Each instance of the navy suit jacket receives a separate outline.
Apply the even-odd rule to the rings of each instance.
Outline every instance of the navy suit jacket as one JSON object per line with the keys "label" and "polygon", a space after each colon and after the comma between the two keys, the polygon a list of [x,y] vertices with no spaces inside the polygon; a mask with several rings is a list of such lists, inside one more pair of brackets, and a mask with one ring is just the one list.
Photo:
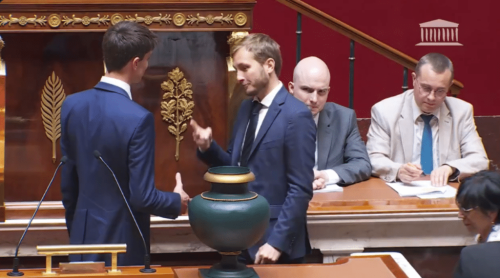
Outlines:
{"label": "navy suit jacket", "polygon": [[[124,90],[108,83],[100,82],[93,89],[70,95],[64,101],[61,111],[61,153],[69,158],[67,162],[62,168],[61,179],[62,202],[66,210],[66,222],[71,244],[100,244],[123,243],[127,244],[127,252],[118,256],[118,264],[123,265],[140,265],[144,263],[145,250],[139,234],[112,175],[104,164],[94,157],[93,151],[98,150],[115,174],[135,216],[149,248],[150,230],[150,214],[175,219],[180,213],[181,208],[180,195],[176,193],[163,192],[156,189],[154,183],[154,148],[155,136],[153,116],[149,111],[132,101]],[[109,266],[110,254],[102,255],[70,255],[71,261],[105,261]]]}
{"label": "navy suit jacket", "polygon": [[[259,243],[248,250],[253,260],[260,246],[267,243],[283,252],[282,256],[289,259],[299,258],[310,252],[310,246],[307,232],[306,217],[309,202],[313,194],[312,190],[316,133],[316,127],[310,111],[305,105],[290,94],[283,86],[275,97],[262,123],[252,147],[248,162],[248,166],[255,175],[257,180],[249,183],[249,190],[257,193],[266,198],[270,205],[270,224],[263,238]],[[251,100],[242,101],[234,126],[232,136],[226,153],[214,140],[209,149],[202,153],[198,149],[198,157],[212,167],[217,166],[238,165],[251,108]]]}

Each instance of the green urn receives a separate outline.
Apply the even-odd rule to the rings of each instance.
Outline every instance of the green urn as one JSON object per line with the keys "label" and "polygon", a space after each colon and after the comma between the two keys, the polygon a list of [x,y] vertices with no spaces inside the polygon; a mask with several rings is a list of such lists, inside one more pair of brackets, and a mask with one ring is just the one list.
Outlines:
{"label": "green urn", "polygon": [[237,257],[242,251],[254,245],[262,238],[269,224],[269,205],[266,199],[254,192],[248,191],[248,182],[255,180],[254,174],[247,167],[226,166],[210,168],[204,176],[205,180],[211,183],[211,189],[195,197],[190,201],[188,211],[190,224],[195,234],[203,243],[219,252],[222,256],[221,262],[214,265],[209,269],[199,269],[200,278],[251,278],[258,277],[255,271],[238,262]]}

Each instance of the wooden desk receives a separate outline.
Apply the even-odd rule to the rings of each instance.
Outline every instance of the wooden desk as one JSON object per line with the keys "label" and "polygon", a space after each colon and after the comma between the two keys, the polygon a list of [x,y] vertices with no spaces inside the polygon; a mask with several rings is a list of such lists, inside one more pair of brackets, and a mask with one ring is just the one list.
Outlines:
{"label": "wooden desk", "polygon": [[[363,214],[367,213],[371,214],[380,213],[402,213],[415,212],[419,213],[426,212],[452,212],[457,213],[458,211],[454,198],[434,199],[422,199],[415,197],[400,197],[396,191],[386,185],[385,181],[377,178],[371,178],[370,180],[349,186],[345,187],[343,192],[315,193],[309,208],[308,215],[354,214]],[[450,183],[451,186],[458,188],[458,183]]]}
{"label": "wooden desk", "polygon": [[[354,252],[362,252],[366,248],[427,247],[468,245],[473,243],[473,236],[469,234],[457,216],[458,211],[453,198],[427,200],[408,197],[402,198],[380,179],[373,178],[368,181],[346,187],[343,192],[327,193],[317,193],[311,201],[307,219],[310,239],[312,247],[321,251],[324,256],[324,262],[333,262],[338,256],[347,256]],[[187,216],[181,216],[175,220],[171,220],[153,216],[151,223],[151,253],[201,252],[214,251],[199,241],[192,232]],[[43,204],[23,243],[20,252],[20,256],[36,256],[36,245],[67,244],[68,238],[64,218],[64,210],[60,202],[48,202]],[[0,231],[3,239],[0,248],[0,256],[12,256],[19,238],[35,208],[37,203],[6,203],[7,222],[0,223]]]}
{"label": "wooden desk", "polygon": [[[343,258],[334,264],[315,264],[293,265],[264,265],[252,266],[261,278],[303,277],[326,278],[334,277],[339,278],[363,278],[367,277],[374,278],[409,278],[406,274],[391,256],[383,255],[378,256],[356,257]],[[198,267],[154,267],[158,272],[151,274],[143,274],[139,272],[140,267],[120,267],[123,273],[110,275],[102,274],[93,274],[71,275],[71,277],[121,277],[126,278],[146,276],[151,276],[165,278],[198,278],[198,268],[208,268],[211,266],[200,266]],[[41,274],[42,269],[30,269],[28,270],[21,270],[25,273],[24,277],[48,277]],[[7,277],[8,270],[1,270],[0,277]],[[54,277],[70,277],[70,275],[59,275]]]}

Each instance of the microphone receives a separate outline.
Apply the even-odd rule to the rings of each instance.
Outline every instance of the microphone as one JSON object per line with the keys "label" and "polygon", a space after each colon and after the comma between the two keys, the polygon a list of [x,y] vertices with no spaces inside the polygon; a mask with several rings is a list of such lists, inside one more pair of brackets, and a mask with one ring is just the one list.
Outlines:
{"label": "microphone", "polygon": [[145,250],[145,266],[143,269],[139,269],[141,273],[155,273],[157,269],[151,269],[150,264],[150,256],[148,248],[142,232],[141,231],[137,222],[129,205],[128,201],[127,201],[119,183],[113,171],[103,159],[99,151],[95,150],[94,149],[93,153],[96,158],[97,159],[101,161],[108,169],[113,176],[114,180],[118,187],[126,205],[134,222],[137,229],[141,237]]}
{"label": "microphone", "polygon": [[38,211],[40,206],[49,190],[61,165],[67,162],[67,157],[63,156],[60,161],[59,165],[58,165],[50,182],[40,201],[39,202],[37,207],[33,215],[29,221],[27,226],[24,232],[21,237],[16,249],[14,257],[13,267],[13,271],[7,273],[8,276],[23,276],[24,274],[25,273],[19,271],[19,262],[18,253],[21,243],[23,240],[28,230]]}

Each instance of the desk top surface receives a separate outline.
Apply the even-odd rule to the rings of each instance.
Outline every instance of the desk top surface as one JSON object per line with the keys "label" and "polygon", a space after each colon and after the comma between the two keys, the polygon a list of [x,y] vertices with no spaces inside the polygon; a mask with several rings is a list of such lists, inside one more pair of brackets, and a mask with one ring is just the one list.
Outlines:
{"label": "desk top surface", "polygon": [[[401,197],[382,180],[377,178],[372,178],[367,181],[351,185],[344,188],[343,192],[315,193],[313,198],[310,203],[308,215],[370,214],[381,213],[409,213],[432,212],[457,212],[458,210],[454,198],[430,199],[422,199],[415,197]],[[32,215],[37,205],[37,202],[18,202],[12,203],[6,202],[6,219],[29,219]],[[43,202],[37,215],[37,219],[64,219],[65,211],[60,201]],[[458,187],[458,183],[450,183],[451,186]]]}
{"label": "desk top surface", "polygon": [[[391,212],[395,213],[412,212],[429,212],[458,211],[454,198],[428,199],[421,199],[417,197],[400,197],[398,193],[388,186],[383,180],[376,178],[372,178],[367,181],[351,185],[344,188],[343,192],[315,193],[313,198],[310,203],[308,214],[312,215],[331,214],[348,214],[371,213],[382,213]],[[450,185],[458,189],[458,183],[450,183]]]}
{"label": "desk top surface", "polygon": [[[336,263],[330,264],[313,264],[291,265],[264,265],[252,266],[257,273],[262,278],[301,277],[328,278],[332,277],[343,278],[363,278],[367,277],[376,278],[406,278],[407,276],[390,255],[376,255],[378,256],[355,257],[350,257],[339,259]],[[143,274],[139,272],[140,267],[119,267],[122,273],[116,274],[76,274],[48,276],[42,274],[43,269],[31,269],[25,270],[21,269],[24,273],[24,277],[128,277],[152,276],[166,278],[198,278],[198,268],[210,268],[210,266],[190,266],[188,267],[154,267],[157,271],[151,274]],[[10,277],[6,275],[10,270],[0,270],[0,277]],[[57,269],[52,269],[57,272]]]}

